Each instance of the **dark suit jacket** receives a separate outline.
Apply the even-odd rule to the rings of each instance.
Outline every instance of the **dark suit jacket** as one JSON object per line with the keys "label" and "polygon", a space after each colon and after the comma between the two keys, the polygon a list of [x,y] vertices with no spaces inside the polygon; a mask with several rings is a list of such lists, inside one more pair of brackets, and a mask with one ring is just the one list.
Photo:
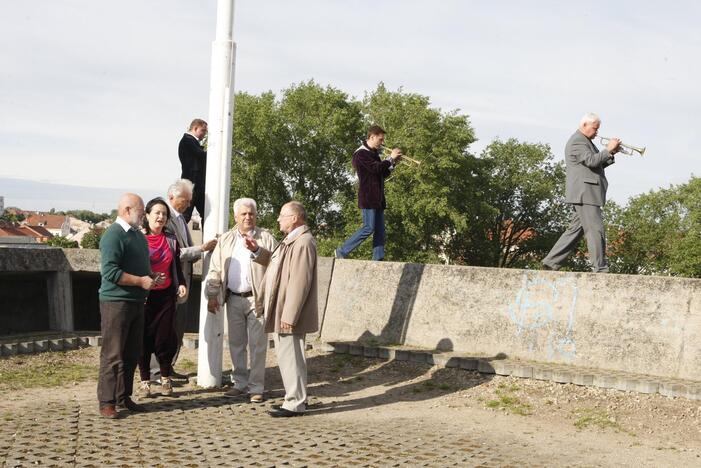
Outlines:
{"label": "dark suit jacket", "polygon": [[378,150],[372,150],[364,143],[353,153],[352,164],[357,172],[359,180],[358,205],[361,209],[386,209],[386,202],[384,194],[384,179],[390,175],[391,171],[391,162],[388,160],[381,161]]}
{"label": "dark suit jacket", "polygon": [[191,181],[195,184],[195,190],[203,191],[206,173],[206,151],[200,145],[199,141],[189,133],[185,133],[180,141],[178,149],[178,153],[182,168],[181,178],[187,179]]}
{"label": "dark suit jacket", "polygon": [[570,138],[566,145],[565,151],[566,163],[566,202],[573,204],[583,204],[599,206],[605,206],[608,183],[605,175],[604,168],[614,163],[614,157],[606,149],[599,151],[589,138],[577,130]]}

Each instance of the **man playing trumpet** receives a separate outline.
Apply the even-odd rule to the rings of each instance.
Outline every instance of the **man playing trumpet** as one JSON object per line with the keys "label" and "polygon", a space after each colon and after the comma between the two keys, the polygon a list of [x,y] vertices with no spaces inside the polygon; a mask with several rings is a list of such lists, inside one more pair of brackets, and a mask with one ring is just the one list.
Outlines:
{"label": "man playing trumpet", "polygon": [[353,153],[352,164],[358,175],[359,182],[358,199],[358,205],[361,211],[363,224],[346,242],[335,250],[335,258],[345,258],[369,236],[373,234],[373,260],[380,261],[384,259],[385,232],[384,217],[384,211],[386,207],[386,200],[384,194],[384,182],[394,169],[396,165],[402,158],[401,149],[393,148],[388,158],[381,160],[380,155],[381,149],[384,143],[386,133],[380,126],[374,125],[368,129],[367,140]]}
{"label": "man playing trumpet", "polygon": [[620,140],[613,138],[609,140],[605,149],[600,152],[591,140],[596,137],[601,121],[597,114],[587,113],[582,118],[578,129],[570,138],[565,147],[566,173],[566,202],[572,205],[574,212],[569,226],[542,262],[549,269],[558,270],[564,262],[571,251],[577,247],[582,235],[586,238],[589,256],[593,272],[609,272],[609,267],[605,252],[606,244],[602,215],[602,207],[605,203],[608,183],[603,169],[614,163],[614,156],[620,149]]}

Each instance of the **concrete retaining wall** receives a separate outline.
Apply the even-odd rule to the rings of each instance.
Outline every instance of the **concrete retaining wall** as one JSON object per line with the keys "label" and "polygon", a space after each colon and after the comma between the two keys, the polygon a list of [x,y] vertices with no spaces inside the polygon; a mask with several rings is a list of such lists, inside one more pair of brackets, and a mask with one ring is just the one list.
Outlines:
{"label": "concrete retaining wall", "polygon": [[701,280],[679,278],[548,272],[483,268],[336,260],[334,269],[321,337],[323,341],[366,341],[387,344],[399,344],[493,356],[503,352],[510,357],[549,362],[559,362],[598,368],[696,380],[701,379]]}
{"label": "concrete retaining wall", "polygon": [[[322,331],[309,338],[325,341],[363,341],[378,344],[396,344],[488,356],[504,353],[509,357],[695,380],[701,380],[701,279],[551,272],[342,260],[320,257],[318,267],[319,309]],[[0,317],[6,326],[0,334],[47,329],[67,331],[98,328],[99,250],[0,248],[0,291],[6,300],[0,303]],[[192,290],[188,330],[197,331],[199,315],[199,262]]]}

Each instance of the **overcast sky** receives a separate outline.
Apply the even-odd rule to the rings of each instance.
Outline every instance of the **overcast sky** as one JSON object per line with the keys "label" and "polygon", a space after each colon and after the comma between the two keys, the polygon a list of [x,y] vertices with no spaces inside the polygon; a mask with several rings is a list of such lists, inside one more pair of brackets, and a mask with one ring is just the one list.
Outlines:
{"label": "overcast sky", "polygon": [[[608,171],[610,197],[624,204],[630,196],[687,181],[692,173],[701,174],[699,151],[701,60],[701,2],[591,1],[580,3],[553,1],[331,1],[238,0],[235,7],[235,40],[237,44],[236,90],[256,93],[279,90],[311,78],[323,85],[331,85],[359,98],[382,81],[389,88],[429,95],[432,105],[446,111],[457,109],[469,116],[479,140],[470,150],[477,155],[493,138],[549,143],[558,159],[584,111],[594,111],[602,117],[601,135],[619,136],[626,142],[648,148],[645,157],[621,157]],[[177,143],[192,117],[208,117],[209,70],[217,1],[151,0],[147,1],[27,0],[3,3],[0,30],[0,176],[66,184],[159,192],[180,175]]]}

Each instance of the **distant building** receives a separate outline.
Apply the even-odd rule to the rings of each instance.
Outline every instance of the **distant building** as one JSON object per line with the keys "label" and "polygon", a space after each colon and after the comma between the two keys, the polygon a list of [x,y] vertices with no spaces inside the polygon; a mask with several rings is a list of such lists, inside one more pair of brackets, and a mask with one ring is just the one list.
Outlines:
{"label": "distant building", "polygon": [[2,196],[0,196],[0,216],[2,216],[3,215],[5,210],[4,209],[4,197]]}
{"label": "distant building", "polygon": [[63,215],[44,214],[39,212],[35,213],[28,213],[25,220],[23,221],[22,225],[38,226],[46,228],[52,235],[67,237],[70,233],[70,223],[69,216]]}

